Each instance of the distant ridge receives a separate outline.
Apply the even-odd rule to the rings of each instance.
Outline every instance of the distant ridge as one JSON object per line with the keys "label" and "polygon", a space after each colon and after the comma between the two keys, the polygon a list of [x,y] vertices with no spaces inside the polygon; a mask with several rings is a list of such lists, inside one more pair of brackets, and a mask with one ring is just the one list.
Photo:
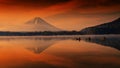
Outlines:
{"label": "distant ridge", "polygon": [[52,25],[48,23],[42,19],[38,17],[35,18],[21,25],[12,27],[10,28],[7,27],[7,30],[6,28],[4,29],[0,29],[0,36],[29,36],[42,35],[46,36],[51,35],[98,35],[96,34],[100,35],[101,33],[101,35],[108,34],[120,34],[120,18],[117,19],[111,22],[106,23],[99,25],[91,27],[86,28],[81,30],[82,31],[66,31],[59,29]]}
{"label": "distant ridge", "polygon": [[119,18],[115,20],[114,21],[103,24],[91,27],[86,28],[81,30],[80,32],[83,34],[120,34],[120,18]]}

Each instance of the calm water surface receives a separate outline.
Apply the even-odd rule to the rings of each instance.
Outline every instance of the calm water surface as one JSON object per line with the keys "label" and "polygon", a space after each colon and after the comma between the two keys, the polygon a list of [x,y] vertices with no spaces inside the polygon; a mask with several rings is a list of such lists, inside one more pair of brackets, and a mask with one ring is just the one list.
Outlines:
{"label": "calm water surface", "polygon": [[38,36],[26,37],[14,37],[16,36],[9,37],[3,36],[5,37],[0,37],[0,68],[120,68],[120,36],[72,36],[65,36],[58,37],[60,36],[54,37],[42,37]]}

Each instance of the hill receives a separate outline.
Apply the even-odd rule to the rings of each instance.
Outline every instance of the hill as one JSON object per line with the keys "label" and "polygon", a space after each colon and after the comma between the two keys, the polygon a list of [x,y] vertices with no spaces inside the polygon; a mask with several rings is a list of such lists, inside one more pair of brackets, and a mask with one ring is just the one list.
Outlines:
{"label": "hill", "polygon": [[86,28],[81,30],[80,32],[83,34],[120,34],[120,18],[117,19],[111,22],[106,23],[99,25],[91,27]]}

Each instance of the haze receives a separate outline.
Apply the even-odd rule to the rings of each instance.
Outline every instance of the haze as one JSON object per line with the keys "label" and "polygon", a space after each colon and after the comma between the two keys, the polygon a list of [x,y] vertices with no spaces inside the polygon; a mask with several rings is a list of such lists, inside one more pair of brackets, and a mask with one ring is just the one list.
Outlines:
{"label": "haze", "polygon": [[0,0],[0,26],[7,25],[16,24],[20,24],[24,23],[29,20],[35,17],[40,17],[47,21],[49,23],[59,28],[67,30],[80,30],[86,27],[92,26],[100,24],[111,21],[119,17],[120,17],[120,0]]}

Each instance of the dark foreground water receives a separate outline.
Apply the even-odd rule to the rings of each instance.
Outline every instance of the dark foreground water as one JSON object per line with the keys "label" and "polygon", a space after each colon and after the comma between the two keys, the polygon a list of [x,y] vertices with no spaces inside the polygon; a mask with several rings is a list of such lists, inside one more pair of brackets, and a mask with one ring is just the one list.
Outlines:
{"label": "dark foreground water", "polygon": [[48,37],[33,36],[31,37],[14,37],[16,36],[8,37],[9,36],[0,37],[0,68],[120,68],[120,36],[109,36],[106,35],[102,36],[66,36]]}

